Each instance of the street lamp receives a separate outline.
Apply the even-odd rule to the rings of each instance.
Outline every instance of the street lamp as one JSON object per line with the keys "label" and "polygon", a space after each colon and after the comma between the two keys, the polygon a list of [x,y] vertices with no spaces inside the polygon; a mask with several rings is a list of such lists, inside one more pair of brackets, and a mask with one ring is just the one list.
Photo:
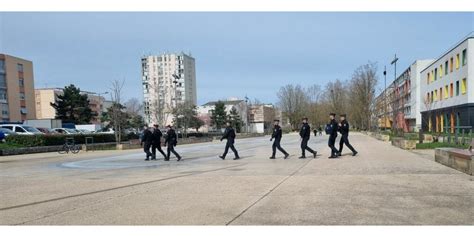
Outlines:
{"label": "street lamp", "polygon": [[384,114],[383,119],[384,129],[388,128],[387,127],[387,123],[386,125],[387,119],[387,101],[386,94],[387,90],[386,77],[387,72],[386,70],[386,66],[384,66],[384,72],[383,70],[384,80],[384,94],[383,92],[384,100]]}
{"label": "street lamp", "polygon": [[248,105],[249,99],[246,95],[245,97],[246,107],[246,117],[247,119],[246,124],[247,128],[246,131],[247,129],[247,134],[251,133],[250,132],[249,129],[250,131],[249,120],[249,109]]}
{"label": "street lamp", "polygon": [[[174,87],[175,93],[174,97],[175,101],[175,105],[174,106],[176,110],[177,108],[177,99],[178,101],[177,95],[177,91],[178,81],[180,78],[181,77],[175,74],[172,74],[173,79],[174,78],[173,82],[175,86]],[[179,129],[176,125],[176,128],[178,132],[179,135]],[[178,117],[179,119],[179,114]],[[178,135],[177,137],[179,137]]]}
{"label": "street lamp", "polygon": [[[391,63],[391,65],[394,65],[394,83],[396,83],[397,75],[396,70],[396,66],[398,59],[396,55],[396,53],[394,57],[394,58]],[[394,116],[393,126],[396,122],[396,112],[393,107],[392,110],[394,114]],[[396,104],[394,103],[396,107],[397,107],[397,112],[398,110],[398,98],[397,99]],[[397,97],[398,97],[398,93],[397,95],[396,93]],[[396,91],[394,92],[397,93]],[[396,90],[396,86],[395,89]],[[394,85],[395,87],[395,84]]]}

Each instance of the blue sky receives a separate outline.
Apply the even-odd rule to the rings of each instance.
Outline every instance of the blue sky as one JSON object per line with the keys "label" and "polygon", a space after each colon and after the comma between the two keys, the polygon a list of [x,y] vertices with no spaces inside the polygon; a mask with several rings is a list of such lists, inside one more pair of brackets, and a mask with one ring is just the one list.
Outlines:
{"label": "blue sky", "polygon": [[72,82],[84,90],[100,92],[108,90],[111,79],[125,79],[125,96],[142,98],[140,70],[140,57],[145,54],[158,54],[162,52],[191,52],[196,61],[198,105],[211,100],[248,96],[264,102],[274,103],[277,99],[276,93],[281,86],[292,83],[302,85],[323,84],[336,79],[348,79],[357,67],[369,61],[378,62],[381,87],[383,83],[382,68],[387,64],[389,79],[393,80],[393,67],[389,64],[396,52],[399,58],[398,71],[404,69],[415,60],[438,57],[473,29],[474,13],[272,13],[167,13],[0,13],[0,52],[28,59],[34,62],[35,87],[62,87]]}

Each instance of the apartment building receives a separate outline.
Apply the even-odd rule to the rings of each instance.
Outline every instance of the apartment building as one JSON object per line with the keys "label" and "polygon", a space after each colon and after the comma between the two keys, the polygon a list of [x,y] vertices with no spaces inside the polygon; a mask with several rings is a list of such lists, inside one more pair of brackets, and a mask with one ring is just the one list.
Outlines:
{"label": "apartment building", "polygon": [[189,55],[182,53],[176,54],[166,54],[145,56],[141,58],[142,70],[142,82],[144,98],[144,106],[145,122],[148,124],[158,123],[159,124],[171,124],[173,118],[171,113],[173,108],[184,102],[188,102],[193,104],[197,104],[196,82],[195,59]]}
{"label": "apartment building", "polygon": [[33,64],[31,61],[4,54],[0,54],[0,96],[1,118],[2,122],[22,122],[29,119],[36,119],[35,108],[34,85]]}
{"label": "apartment building", "polygon": [[473,66],[474,56],[473,52],[474,46],[474,35],[471,34],[446,52],[425,68],[421,73],[422,81],[421,92],[423,100],[421,111],[423,123],[423,129],[435,132],[455,132],[455,129],[463,127],[472,127],[474,124],[474,64]]}
{"label": "apartment building", "polygon": [[[243,124],[242,130],[245,130],[247,123],[248,118],[247,114],[248,110],[247,103],[243,100],[235,98],[231,98],[222,101],[225,106],[225,110],[227,114],[230,114],[230,111],[235,108],[241,119]],[[211,101],[197,107],[197,112],[200,119],[204,121],[205,125],[200,130],[206,132],[211,130],[211,116],[212,112],[215,108],[215,104],[219,101]]]}
{"label": "apartment building", "polygon": [[[37,119],[54,119],[56,115],[56,111],[51,105],[51,103],[55,103],[57,101],[57,97],[63,93],[63,88],[39,88],[34,91],[36,103],[36,115]],[[96,124],[101,124],[100,115],[105,111],[104,106],[105,98],[93,92],[81,91],[81,94],[85,94],[88,96],[90,109],[98,115],[90,122]]]}
{"label": "apartment building", "polygon": [[379,128],[391,128],[395,125],[396,129],[401,129],[406,132],[418,131],[421,127],[422,121],[420,110],[421,100],[420,91],[421,71],[427,66],[435,60],[430,59],[426,59],[424,60],[417,60],[414,62],[407,68],[388,86],[386,90],[379,95],[376,100],[376,105],[378,113],[378,118]]}

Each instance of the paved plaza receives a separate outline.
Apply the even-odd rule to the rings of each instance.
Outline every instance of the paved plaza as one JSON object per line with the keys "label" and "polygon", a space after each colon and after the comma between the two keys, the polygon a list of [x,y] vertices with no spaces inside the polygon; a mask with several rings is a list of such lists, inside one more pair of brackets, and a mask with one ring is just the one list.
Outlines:
{"label": "paved plaza", "polygon": [[434,162],[427,152],[418,153],[402,150],[362,134],[352,133],[349,139],[360,154],[353,158],[346,149],[340,159],[328,159],[327,136],[312,137],[308,145],[319,152],[318,158],[299,159],[299,137],[295,134],[283,135],[282,145],[292,156],[284,161],[280,153],[275,161],[267,159],[271,154],[271,143],[268,136],[236,140],[236,146],[243,159],[234,161],[232,152],[224,161],[217,157],[224,150],[225,142],[217,142],[178,146],[177,151],[183,155],[183,160],[179,162],[172,158],[168,163],[162,160],[144,162],[142,150],[81,152],[77,155],[61,155],[54,153],[0,157],[0,224],[5,225],[425,225],[474,225],[474,178],[470,176]]}

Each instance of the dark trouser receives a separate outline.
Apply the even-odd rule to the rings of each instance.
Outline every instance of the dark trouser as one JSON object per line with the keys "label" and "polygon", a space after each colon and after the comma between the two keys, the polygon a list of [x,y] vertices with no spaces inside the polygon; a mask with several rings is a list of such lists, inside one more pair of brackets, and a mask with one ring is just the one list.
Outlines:
{"label": "dark trouser", "polygon": [[355,150],[349,142],[348,138],[348,134],[343,134],[341,137],[339,145],[339,153],[341,153],[343,149],[343,145],[345,144],[353,153],[357,152]]}
{"label": "dark trouser", "polygon": [[158,150],[163,156],[165,158],[167,157],[163,150],[162,151],[161,144],[159,143],[153,143],[152,146],[152,157],[155,158],[156,158],[156,150]]}
{"label": "dark trouser", "polygon": [[144,145],[144,151],[146,154],[146,158],[148,159],[151,155],[152,157],[151,151],[150,153],[151,142],[145,142]]}
{"label": "dark trouser", "polygon": [[335,147],[335,143],[336,141],[337,135],[330,135],[328,143],[329,148],[330,146],[331,152],[331,156],[337,156],[338,151]]}
{"label": "dark trouser", "polygon": [[166,159],[168,159],[169,161],[170,157],[170,153],[173,153],[177,158],[181,158],[179,154],[174,150],[174,145],[170,144],[168,144],[167,147],[167,154]]}
{"label": "dark trouser", "polygon": [[280,142],[280,141],[281,140],[277,139],[273,142],[272,149],[272,157],[275,157],[276,153],[276,149],[277,149],[281,152],[286,155],[289,154],[281,147]]}
{"label": "dark trouser", "polygon": [[238,153],[234,146],[234,141],[232,140],[227,140],[227,141],[224,152],[222,156],[225,157],[226,157],[226,156],[230,147],[231,151],[232,150],[236,158],[240,158],[239,157]]}
{"label": "dark trouser", "polygon": [[305,150],[307,150],[312,153],[314,154],[316,152],[309,147],[308,146],[307,144],[309,140],[309,138],[303,138],[301,144],[302,155],[304,158],[305,154]]}

